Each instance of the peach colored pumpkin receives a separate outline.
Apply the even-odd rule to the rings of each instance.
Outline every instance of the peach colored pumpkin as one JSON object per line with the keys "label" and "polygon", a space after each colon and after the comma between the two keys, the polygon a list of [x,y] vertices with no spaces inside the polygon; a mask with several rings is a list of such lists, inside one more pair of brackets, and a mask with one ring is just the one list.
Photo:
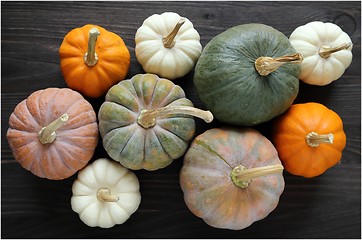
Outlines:
{"label": "peach colored pumpkin", "polygon": [[7,131],[7,138],[14,157],[20,164],[24,168],[30,171],[36,176],[53,180],[60,180],[69,177],[85,166],[92,157],[98,142],[98,128],[96,115],[90,103],[84,99],[82,95],[77,92],[67,88],[48,88],[44,90],[39,90],[33,93],[26,99],[19,103],[15,108],[9,119],[9,127]]}
{"label": "peach colored pumpkin", "polygon": [[192,213],[201,218],[209,225],[216,228],[222,228],[234,230],[239,230],[248,227],[254,222],[263,219],[276,208],[284,188],[284,179],[282,173],[283,169],[276,150],[269,140],[255,130],[248,128],[214,128],[207,131],[195,138],[185,156],[183,166],[180,173],[180,183],[186,204]]}

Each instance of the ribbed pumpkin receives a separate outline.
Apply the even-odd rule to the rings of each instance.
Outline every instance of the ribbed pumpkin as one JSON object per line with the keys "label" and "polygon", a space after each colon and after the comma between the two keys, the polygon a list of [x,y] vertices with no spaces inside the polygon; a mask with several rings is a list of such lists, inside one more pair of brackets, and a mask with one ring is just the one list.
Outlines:
{"label": "ribbed pumpkin", "polygon": [[117,224],[122,224],[129,219],[132,214],[137,210],[141,201],[141,195],[139,189],[139,182],[137,176],[131,171],[123,167],[119,164],[111,160],[104,158],[100,158],[91,163],[79,172],[77,178],[74,182],[72,188],[71,206],[73,211],[77,212],[81,220],[88,226],[93,227],[110,228]]}
{"label": "ribbed pumpkin", "polygon": [[248,227],[254,222],[264,218],[276,208],[284,188],[284,179],[282,173],[283,169],[276,150],[269,140],[252,128],[211,128],[195,138],[192,143],[184,158],[183,166],[180,173],[180,183],[186,204],[192,213],[201,218],[211,227],[239,230]]}
{"label": "ribbed pumpkin", "polygon": [[241,126],[252,126],[269,120],[285,112],[297,96],[299,89],[299,81],[300,67],[298,63],[302,61],[302,56],[296,52],[285,35],[272,27],[262,24],[252,23],[236,26],[231,28],[213,38],[205,47],[195,67],[194,83],[199,97],[202,102],[220,122]]}
{"label": "ribbed pumpkin", "polygon": [[61,70],[68,87],[81,93],[85,96],[93,98],[104,96],[111,86],[126,78],[130,64],[130,53],[122,38],[116,34],[96,25],[88,24],[82,27],[73,29],[65,36],[59,49]]}
{"label": "ribbed pumpkin", "polygon": [[289,39],[294,48],[303,55],[304,59],[301,65],[301,72],[300,79],[306,83],[321,86],[326,85],[340,78],[351,63],[352,61],[352,42],[348,34],[343,31],[338,25],[328,22],[313,21],[304,25],[297,27],[291,34]]}
{"label": "ribbed pumpkin", "polygon": [[16,160],[26,169],[30,171],[37,176],[54,180],[59,180],[67,178],[71,176],[86,165],[93,155],[98,142],[98,128],[96,115],[91,104],[87,101],[77,92],[67,88],[48,88],[43,90],[39,90],[33,93],[26,99],[19,103],[15,108],[9,119],[9,128],[7,132],[7,138],[10,147]]}
{"label": "ribbed pumpkin", "polygon": [[142,66],[145,72],[156,74],[161,77],[171,80],[185,76],[189,72],[191,71],[200,55],[202,48],[200,41],[200,36],[189,19],[182,17],[178,14],[173,12],[165,12],[161,14],[154,14],[144,20],[143,24],[137,31],[135,37],[135,52],[137,59]]}
{"label": "ribbed pumpkin", "polygon": [[315,177],[320,175],[330,168],[337,164],[340,160],[342,156],[342,152],[346,144],[346,136],[343,129],[343,122],[339,115],[325,106],[319,103],[310,102],[310,103],[295,104],[291,106],[286,113],[275,119],[273,126],[272,140],[277,150],[285,168],[289,173],[305,177]]}
{"label": "ribbed pumpkin", "polygon": [[168,166],[173,160],[182,156],[188,148],[188,143],[195,133],[195,122],[192,116],[196,116],[202,118],[208,122],[212,121],[212,115],[210,112],[201,110],[194,108],[192,102],[186,98],[183,90],[180,86],[176,85],[167,79],[161,78],[153,74],[138,74],[130,79],[122,81],[110,89],[106,95],[105,102],[101,105],[98,116],[100,133],[103,140],[103,146],[111,158],[119,162],[127,168],[135,170],[139,169],[154,170]]}

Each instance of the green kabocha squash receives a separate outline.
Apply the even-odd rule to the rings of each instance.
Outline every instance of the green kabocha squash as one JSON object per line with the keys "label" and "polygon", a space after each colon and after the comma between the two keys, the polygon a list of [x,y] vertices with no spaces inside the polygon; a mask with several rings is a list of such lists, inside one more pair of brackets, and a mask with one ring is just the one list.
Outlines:
{"label": "green kabocha squash", "polygon": [[106,96],[105,102],[101,106],[98,115],[100,133],[102,138],[103,146],[112,159],[119,162],[125,167],[134,170],[142,169],[149,170],[155,170],[166,167],[174,160],[182,156],[186,151],[188,147],[188,143],[192,138],[195,132],[195,121],[192,116],[201,118],[208,122],[212,122],[213,116],[209,111],[204,111],[193,107],[192,102],[186,98],[183,89],[179,86],[167,79],[161,78],[153,74],[138,74],[130,79],[122,81],[110,88]]}
{"label": "green kabocha squash", "polygon": [[284,34],[269,26],[257,23],[251,23],[233,27],[214,37],[205,47],[195,67],[194,84],[200,100],[213,114],[220,122],[241,126],[252,126],[269,120],[286,111],[297,96],[299,89],[300,63],[303,59],[301,55],[297,53]]}

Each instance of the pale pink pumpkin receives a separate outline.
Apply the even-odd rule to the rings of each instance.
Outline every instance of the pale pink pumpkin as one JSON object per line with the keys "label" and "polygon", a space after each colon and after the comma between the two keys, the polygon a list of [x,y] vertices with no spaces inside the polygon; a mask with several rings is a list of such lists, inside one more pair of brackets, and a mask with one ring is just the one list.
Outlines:
{"label": "pale pink pumpkin", "polygon": [[276,150],[269,140],[257,131],[250,128],[230,128],[216,128],[208,130],[194,139],[184,158],[184,164],[180,173],[180,183],[186,204],[192,213],[201,218],[210,226],[235,230],[239,230],[248,227],[254,222],[264,218],[276,208],[284,188],[284,179],[282,173],[283,169]]}
{"label": "pale pink pumpkin", "polygon": [[8,142],[14,157],[20,164],[24,168],[30,171],[37,176],[54,180],[60,180],[69,177],[85,166],[92,157],[98,142],[98,128],[96,115],[90,103],[84,99],[82,95],[77,92],[67,88],[48,88],[44,90],[39,90],[33,93],[26,99],[19,103],[15,108],[9,119],[9,127],[7,133]]}

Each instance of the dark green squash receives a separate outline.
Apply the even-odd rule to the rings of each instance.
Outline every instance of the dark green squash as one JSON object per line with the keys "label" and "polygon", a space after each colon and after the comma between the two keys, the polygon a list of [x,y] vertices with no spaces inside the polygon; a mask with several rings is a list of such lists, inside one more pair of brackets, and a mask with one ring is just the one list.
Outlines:
{"label": "dark green squash", "polygon": [[[297,53],[285,35],[272,27],[263,24],[251,23],[233,27],[214,37],[205,47],[195,67],[194,84],[201,102],[213,113],[214,117],[221,122],[239,126],[251,126],[268,121],[286,111],[293,102],[299,91],[300,64],[294,64],[302,62],[302,56]],[[261,74],[257,70],[256,65],[260,68]]]}

